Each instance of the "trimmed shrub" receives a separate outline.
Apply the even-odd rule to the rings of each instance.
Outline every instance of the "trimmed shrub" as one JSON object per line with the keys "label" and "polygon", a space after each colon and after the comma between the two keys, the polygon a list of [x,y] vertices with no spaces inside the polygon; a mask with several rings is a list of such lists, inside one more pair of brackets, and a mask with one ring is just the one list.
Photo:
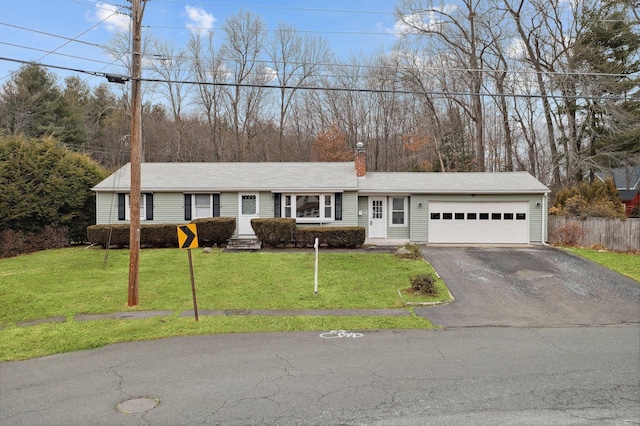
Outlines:
{"label": "trimmed shrub", "polygon": [[296,218],[264,218],[260,219],[251,219],[251,225],[257,238],[265,245],[273,247],[290,245],[293,240],[296,227]]}
{"label": "trimmed shrub", "polygon": [[[191,221],[197,226],[198,240],[200,246],[225,244],[233,234],[235,227],[235,218],[205,218]],[[92,225],[87,228],[87,238],[90,243],[105,247],[109,245],[115,247],[128,247],[130,242],[129,234],[130,224],[113,224],[111,225]],[[181,224],[142,224],[140,240],[141,247],[163,248],[178,247],[177,227]]]}
{"label": "trimmed shrub", "polygon": [[417,274],[419,275],[412,276],[410,280],[411,284],[411,291],[418,294],[437,295],[437,290],[435,286],[436,279],[433,275],[429,274]]}
{"label": "trimmed shrub", "polygon": [[145,224],[141,226],[141,232],[140,241],[141,247],[164,248],[178,247],[178,233],[176,224]]}
{"label": "trimmed shrub", "polygon": [[215,217],[213,218],[204,218],[191,220],[191,223],[196,224],[197,228],[198,240],[200,246],[215,246],[226,245],[228,241],[233,235],[236,228],[236,219],[231,217]]}
{"label": "trimmed shrub", "polygon": [[321,246],[333,248],[359,248],[364,244],[365,238],[365,227],[297,227],[295,233],[296,247],[306,248],[313,247],[315,242],[315,238],[318,238]]}
{"label": "trimmed shrub", "polygon": [[130,242],[129,237],[129,231],[130,227],[129,224],[112,224],[110,225],[92,225],[87,228],[87,239],[89,243],[99,245],[105,247],[109,246],[122,247],[128,247]]}

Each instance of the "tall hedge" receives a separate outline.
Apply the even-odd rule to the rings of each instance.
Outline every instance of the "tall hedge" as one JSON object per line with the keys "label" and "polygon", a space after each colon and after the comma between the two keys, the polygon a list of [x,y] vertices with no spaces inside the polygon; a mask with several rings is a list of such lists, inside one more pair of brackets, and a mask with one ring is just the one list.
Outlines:
{"label": "tall hedge", "polygon": [[0,137],[0,230],[10,229],[28,234],[39,234],[50,224],[67,227],[71,241],[84,241],[87,227],[95,222],[95,198],[91,188],[107,176],[106,170],[85,155],[73,152],[53,138],[26,139],[21,137]]}

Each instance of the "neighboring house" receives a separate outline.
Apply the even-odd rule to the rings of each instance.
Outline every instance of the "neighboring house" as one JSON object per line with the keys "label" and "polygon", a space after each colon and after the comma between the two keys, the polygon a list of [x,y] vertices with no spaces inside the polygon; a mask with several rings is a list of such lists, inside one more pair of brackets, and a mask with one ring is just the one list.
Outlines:
{"label": "neighboring house", "polygon": [[[181,223],[202,217],[236,217],[237,227],[234,237],[249,237],[254,236],[250,221],[254,218],[295,217],[299,226],[363,226],[366,230],[366,244],[439,243],[538,243],[546,240],[548,188],[526,172],[494,173],[450,173],[366,172],[366,151],[359,145],[354,162],[270,163],[143,163],[141,177],[141,220],[151,223]],[[94,187],[97,205],[97,224],[128,223],[129,207],[130,167],[126,165]]]}
{"label": "neighboring house", "polygon": [[640,206],[640,166],[617,168],[608,173],[597,173],[597,177],[603,182],[607,177],[612,177],[618,190],[621,201],[625,206],[625,213],[628,218],[634,208]]}

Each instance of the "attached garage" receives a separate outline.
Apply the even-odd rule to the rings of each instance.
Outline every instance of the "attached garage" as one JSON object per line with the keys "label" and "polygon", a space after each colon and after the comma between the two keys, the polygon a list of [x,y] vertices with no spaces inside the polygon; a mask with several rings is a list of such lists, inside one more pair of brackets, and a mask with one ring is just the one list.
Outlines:
{"label": "attached garage", "polygon": [[529,203],[524,201],[506,202],[456,202],[430,201],[428,211],[428,243],[494,243],[525,244],[530,242],[529,232],[530,228]]}
{"label": "attached garage", "polygon": [[[408,242],[423,244],[527,244],[544,242],[546,238],[546,220],[548,188],[527,172],[480,173],[433,173],[371,172],[359,181],[359,225],[367,227],[368,243],[374,244],[386,239],[397,243]],[[370,200],[382,200],[384,221],[377,227]],[[389,219],[399,212],[404,214],[403,227]],[[395,200],[404,200],[404,210],[395,210]]]}

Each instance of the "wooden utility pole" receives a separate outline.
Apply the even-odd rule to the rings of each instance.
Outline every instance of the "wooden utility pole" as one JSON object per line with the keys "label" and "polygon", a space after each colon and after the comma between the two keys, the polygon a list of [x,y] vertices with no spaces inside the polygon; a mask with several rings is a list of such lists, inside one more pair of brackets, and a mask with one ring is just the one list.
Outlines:
{"label": "wooden utility pole", "polygon": [[132,26],[131,31],[132,35],[131,68],[131,133],[130,142],[131,146],[130,163],[130,177],[131,177],[129,198],[130,202],[130,257],[128,291],[128,306],[137,306],[139,302],[139,271],[140,249],[140,215],[142,143],[141,144],[142,128],[141,117],[142,113],[141,90],[141,69],[142,43],[141,28],[144,6],[141,4],[142,0],[132,0]]}

